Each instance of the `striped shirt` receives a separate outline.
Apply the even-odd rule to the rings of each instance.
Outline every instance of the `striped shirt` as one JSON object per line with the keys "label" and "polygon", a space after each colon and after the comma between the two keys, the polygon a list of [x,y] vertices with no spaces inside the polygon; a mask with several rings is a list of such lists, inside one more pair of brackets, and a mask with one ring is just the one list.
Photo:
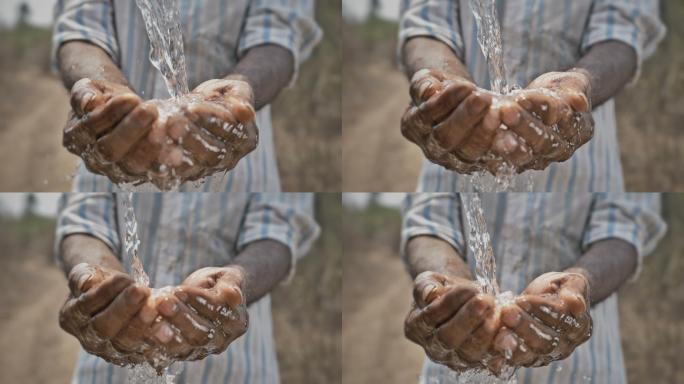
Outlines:
{"label": "striped shirt", "polygon": [[[140,240],[139,255],[153,287],[179,284],[191,273],[199,268],[226,265],[250,242],[263,239],[271,239],[288,245],[292,256],[290,277],[294,271],[296,260],[306,253],[320,232],[313,218],[313,196],[308,194],[182,193],[135,193],[133,202]],[[279,378],[273,334],[270,295],[266,296],[249,306],[249,326],[246,334],[234,341],[225,352],[194,362],[175,363],[182,368],[178,383],[279,383]],[[105,193],[71,194],[62,196],[57,227],[56,252],[62,239],[69,234],[84,233],[94,236],[108,245],[130,272],[131,262],[122,250],[124,230],[124,212],[121,199],[115,194]],[[127,382],[128,369],[113,365],[96,356],[81,351],[72,380],[72,384],[122,384]]]}
{"label": "striped shirt", "polygon": [[[660,198],[658,194],[558,193],[484,193],[482,197],[482,205],[492,243],[497,270],[497,278],[502,291],[522,292],[533,279],[546,272],[561,271],[573,266],[592,243],[609,238],[623,239],[636,247],[640,268],[643,257],[653,250],[665,232],[666,226],[660,216]],[[517,371],[518,383],[575,383],[580,382],[603,383],[626,383],[626,377],[620,341],[617,294],[612,295],[592,308],[593,336],[578,348],[566,359],[541,368],[522,368]],[[436,236],[452,245],[467,261],[473,272],[475,264],[474,258],[467,246],[467,226],[458,194],[440,193],[411,194],[406,199],[403,218],[402,251],[410,237],[422,235]],[[437,384],[455,382],[458,375],[445,366],[436,364],[426,359],[420,383]]]}
{"label": "striped shirt", "polygon": [[[571,68],[593,44],[614,39],[635,48],[639,68],[643,59],[653,53],[658,43],[664,36],[665,28],[658,17],[658,0],[496,0],[501,26],[504,59],[508,81],[523,87],[543,73]],[[565,162],[552,164],[543,171],[526,171],[527,177],[531,177],[534,191],[562,191],[619,192],[625,190],[616,132],[616,118],[612,99],[593,110],[595,125],[594,137]],[[489,89],[489,76],[486,61],[477,42],[477,28],[468,0],[403,0],[399,37],[399,48],[409,38],[419,36],[433,37],[448,45],[467,67],[476,84]],[[437,192],[473,191],[472,182],[465,176],[424,160],[418,191]],[[519,177],[515,190],[526,190],[527,181]],[[632,81],[636,81],[639,70]]]}
{"label": "striped shirt", "polygon": [[[190,89],[209,79],[221,78],[227,75],[246,51],[255,46],[269,43],[285,47],[294,55],[295,69],[307,58],[320,40],[322,33],[313,18],[314,0],[180,0],[180,22],[183,35],[189,85]],[[165,99],[170,97],[160,72],[149,61],[150,45],[141,13],[133,0],[58,0],[55,9],[52,58],[55,63],[58,47],[67,41],[78,40],[89,41],[106,51],[120,68],[133,89],[144,99]],[[269,106],[257,112],[256,123],[259,130],[259,143],[256,149],[239,162],[234,169],[224,174],[219,173],[206,178],[204,184],[186,183],[179,190],[258,192],[280,192],[280,182],[276,162]],[[81,166],[75,180],[75,190],[86,192],[101,192],[116,190],[106,177],[93,175]],[[150,184],[146,189],[155,190]]]}

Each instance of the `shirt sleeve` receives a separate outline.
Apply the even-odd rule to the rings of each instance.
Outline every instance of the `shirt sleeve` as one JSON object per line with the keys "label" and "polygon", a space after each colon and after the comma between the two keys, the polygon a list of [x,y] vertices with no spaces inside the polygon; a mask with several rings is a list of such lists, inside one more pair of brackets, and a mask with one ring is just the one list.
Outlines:
{"label": "shirt sleeve", "polygon": [[252,193],[240,231],[237,247],[238,252],[250,243],[255,241],[268,239],[277,241],[284,244],[289,248],[291,256],[290,269],[286,282],[290,280],[295,272],[297,260],[305,255],[320,233],[320,229],[313,216],[313,195],[306,193]]}
{"label": "shirt sleeve", "polygon": [[299,67],[310,55],[314,48],[320,41],[322,37],[322,32],[314,18],[314,0],[254,0],[250,2],[244,27],[241,35],[237,53],[240,58],[252,47],[265,44],[274,44],[284,47],[292,53],[294,60],[294,72],[290,85],[294,83],[297,77]]}
{"label": "shirt sleeve", "polygon": [[460,199],[457,194],[441,193],[418,193],[414,194],[407,194],[402,211],[402,229],[400,251],[402,259],[406,262],[406,245],[411,238],[423,235],[435,236],[447,242],[454,247],[462,258],[466,259],[466,249],[464,241]]}
{"label": "shirt sleeve", "polygon": [[58,59],[57,54],[59,47],[66,42],[76,40],[87,41],[103,49],[114,61],[118,63],[119,51],[118,43],[115,37],[114,16],[110,0],[57,0],[54,9],[54,20],[51,56],[53,67],[57,68]]}
{"label": "shirt sleeve", "polygon": [[409,0],[402,2],[400,15],[398,45],[398,53],[400,58],[403,46],[408,39],[421,36],[434,38],[448,45],[463,62],[464,57],[464,45],[462,40],[460,23],[458,19],[459,9],[459,2],[455,0],[453,1],[435,0]]}
{"label": "shirt sleeve", "polygon": [[635,50],[637,57],[637,69],[634,76],[630,82],[630,85],[635,83],[639,77],[643,60],[653,54],[659,42],[663,39],[666,29],[659,16],[659,0],[596,0],[582,41],[581,53],[586,53],[592,45],[603,41],[617,40],[629,45]]}
{"label": "shirt sleeve", "polygon": [[632,279],[636,279],[641,269],[643,258],[654,250],[660,239],[664,236],[667,227],[660,214],[660,194],[635,193],[622,193],[618,194],[595,194],[592,210],[589,221],[585,230],[582,243],[583,252],[585,251],[594,243],[601,240],[613,238],[621,239],[633,245],[637,249],[638,264]]}
{"label": "shirt sleeve", "polygon": [[74,234],[86,234],[94,237],[104,242],[119,258],[121,247],[120,239],[117,226],[115,196],[110,193],[64,193],[59,202],[54,250],[54,254],[58,263],[62,264],[62,256],[60,250],[62,241],[66,236]]}

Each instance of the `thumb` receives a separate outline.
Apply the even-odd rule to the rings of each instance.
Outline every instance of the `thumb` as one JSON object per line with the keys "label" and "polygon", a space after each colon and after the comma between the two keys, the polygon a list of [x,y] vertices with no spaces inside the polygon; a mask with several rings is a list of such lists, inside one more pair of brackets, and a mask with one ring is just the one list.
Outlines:
{"label": "thumb", "polygon": [[81,294],[86,292],[89,290],[99,282],[103,280],[104,276],[100,268],[86,263],[80,263],[72,268],[68,276],[69,288],[73,295],[77,297]]}
{"label": "thumb", "polygon": [[419,308],[423,308],[432,302],[444,292],[446,285],[446,278],[444,275],[434,272],[428,272],[430,271],[419,274],[416,278],[414,284],[414,301]]}

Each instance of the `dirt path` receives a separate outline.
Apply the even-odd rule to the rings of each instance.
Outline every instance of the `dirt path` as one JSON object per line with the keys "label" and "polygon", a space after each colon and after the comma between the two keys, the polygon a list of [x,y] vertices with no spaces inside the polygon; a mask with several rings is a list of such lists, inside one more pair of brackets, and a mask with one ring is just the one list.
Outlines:
{"label": "dirt path", "polygon": [[70,189],[71,179],[69,175],[73,173],[77,164],[77,158],[66,151],[61,144],[62,138],[61,131],[67,118],[68,106],[68,97],[61,83],[54,77],[43,74],[33,67],[25,70],[13,72],[12,86],[4,96],[10,98],[14,97],[14,108],[0,121],[0,143],[3,143],[3,148],[0,152],[0,191],[65,191]]}
{"label": "dirt path", "polygon": [[[389,247],[364,252],[363,276],[370,275],[374,278],[359,278],[357,274],[344,272],[343,295],[346,304],[343,309],[342,347],[343,351],[343,384],[367,384],[381,383],[412,384],[417,382],[424,355],[422,350],[404,337],[402,320],[408,311],[411,294],[411,283],[398,256],[391,251]],[[366,297],[359,301],[353,297],[362,294]],[[352,300],[354,305],[349,305]]]}
{"label": "dirt path", "polygon": [[50,260],[51,236],[44,236],[45,231],[28,236],[15,229],[8,226],[0,237],[0,242],[3,246],[3,258],[0,264],[0,288],[3,293],[0,297],[0,339],[0,383],[67,383],[71,377],[79,349],[77,340],[59,328],[57,314],[66,297],[68,290],[65,277]]}
{"label": "dirt path", "polygon": [[343,187],[345,191],[370,191],[374,192],[411,191],[416,187],[422,159],[420,150],[401,136],[399,125],[401,115],[408,104],[407,82],[403,75],[395,69],[384,63],[368,65],[363,78],[356,82],[362,90],[358,92],[358,97],[364,100],[358,102],[350,101],[351,106],[343,106]]}

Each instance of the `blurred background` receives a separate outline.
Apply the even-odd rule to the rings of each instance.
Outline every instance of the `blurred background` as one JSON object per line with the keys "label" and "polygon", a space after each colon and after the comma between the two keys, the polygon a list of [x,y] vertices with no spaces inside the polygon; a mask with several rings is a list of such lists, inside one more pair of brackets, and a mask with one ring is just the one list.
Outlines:
{"label": "blurred background", "polygon": [[[360,384],[383,383],[412,384],[417,382],[424,357],[423,349],[406,339],[403,332],[403,321],[410,307],[412,292],[412,282],[398,254],[401,222],[399,209],[404,195],[397,193],[344,193],[343,198],[343,240],[345,253],[343,283],[343,321],[342,332],[344,384]],[[684,367],[681,362],[684,340],[684,260],[684,238],[680,235],[684,229],[684,194],[663,194],[662,214],[668,225],[668,232],[655,251],[645,259],[642,272],[637,281],[624,285],[619,292],[620,330],[629,383],[684,383]]]}
{"label": "blurred background", "polygon": [[[0,88],[4,92],[0,107],[0,191],[69,191],[78,159],[62,147],[62,130],[66,122],[69,105],[67,92],[56,75],[50,71],[51,24],[54,0],[1,0],[0,5]],[[341,0],[327,0],[316,3],[316,18],[324,33],[324,38],[311,57],[300,69],[300,75],[295,86],[284,91],[273,105],[273,120],[277,157],[284,191],[325,191],[332,192],[341,190],[341,111]]]}
{"label": "blurred background", "polygon": [[[400,118],[409,102],[407,80],[399,70],[396,62],[399,4],[400,0],[344,0],[343,5],[343,71],[344,75],[342,117],[344,124],[343,149],[344,191],[415,191],[423,155],[419,148],[402,137],[399,128]],[[655,54],[645,62],[640,80],[635,86],[622,92],[617,99],[618,136],[627,191],[682,191],[684,187],[680,166],[684,160],[684,136],[682,129],[684,118],[684,46],[684,2],[680,0],[661,0],[661,16],[668,29],[667,35]]]}
{"label": "blurred background", "polygon": [[[5,193],[0,196],[0,331],[0,383],[34,384],[70,382],[79,349],[79,343],[75,338],[60,329],[56,316],[68,293],[67,280],[53,260],[52,255],[58,194],[23,194]],[[286,286],[279,286],[272,295],[274,328],[282,384],[316,383],[339,383],[341,376],[341,286],[342,280],[341,211],[340,194],[316,194],[315,204],[316,218],[322,229],[321,235],[309,254],[298,262],[295,278]]]}

